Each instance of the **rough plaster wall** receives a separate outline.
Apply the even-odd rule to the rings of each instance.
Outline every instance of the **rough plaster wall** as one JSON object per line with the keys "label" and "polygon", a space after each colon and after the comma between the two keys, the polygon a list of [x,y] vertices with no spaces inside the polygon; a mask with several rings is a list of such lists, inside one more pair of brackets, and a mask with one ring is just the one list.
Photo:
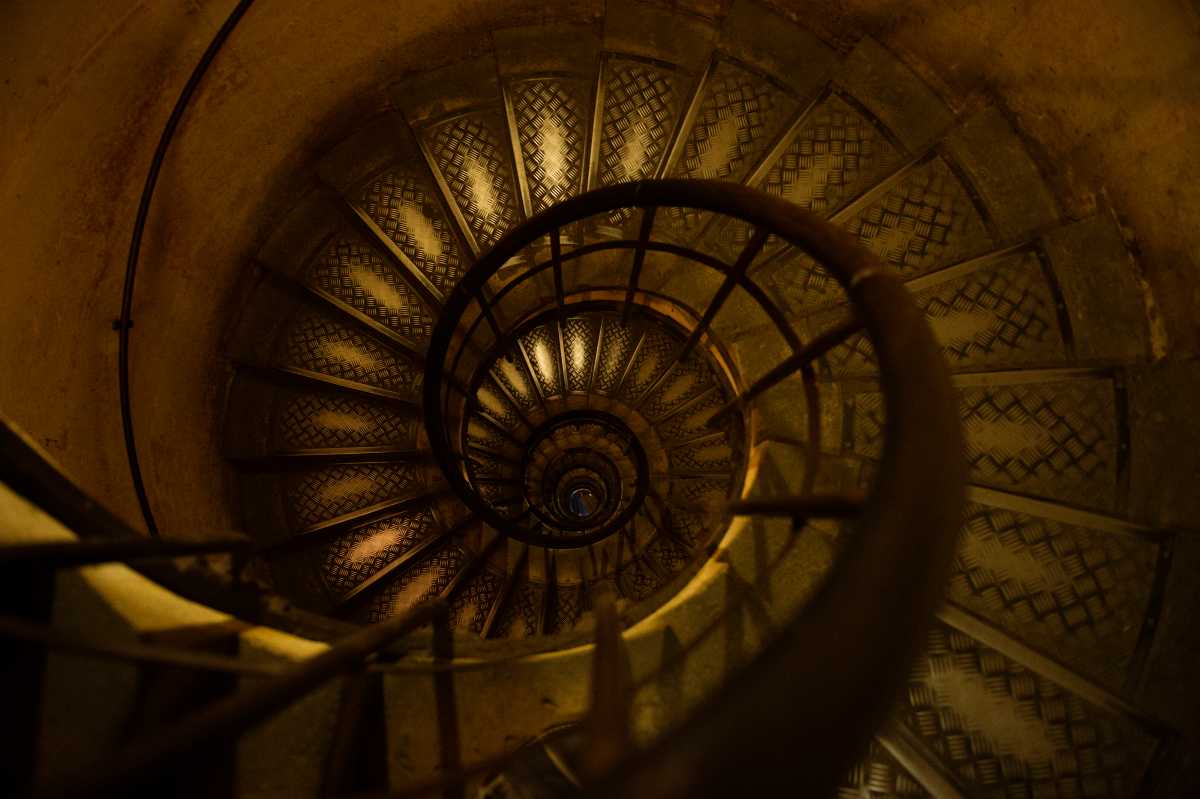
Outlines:
{"label": "rough plaster wall", "polygon": [[[216,441],[225,375],[216,356],[234,285],[271,225],[269,214],[281,212],[312,159],[384,104],[384,86],[406,72],[428,68],[486,46],[489,28],[542,21],[554,15],[532,0],[438,2],[362,0],[350,15],[342,3],[261,1],[253,7],[214,65],[186,118],[164,169],[147,229],[134,312],[133,396],[143,467],[160,526],[170,537],[195,537],[235,524]],[[190,70],[233,4],[232,0],[95,3],[64,1],[7,5],[0,13],[0,225],[6,290],[1,295],[0,410],[32,433],[92,492],[132,522],[141,522],[127,473],[118,412],[113,319],[117,316],[129,237],[146,169],[165,120]],[[603,6],[593,2],[564,5],[553,13],[575,19],[595,19]]]}

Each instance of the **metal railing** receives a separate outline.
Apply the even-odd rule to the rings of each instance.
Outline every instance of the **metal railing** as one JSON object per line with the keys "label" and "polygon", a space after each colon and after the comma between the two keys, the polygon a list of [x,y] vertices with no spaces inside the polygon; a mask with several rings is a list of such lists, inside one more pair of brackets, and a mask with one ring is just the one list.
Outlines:
{"label": "metal railing", "polygon": [[[437,463],[474,515],[501,527],[513,523],[482,503],[467,479],[450,430],[448,408],[472,376],[469,345],[484,322],[497,342],[507,335],[491,310],[525,281],[551,270],[559,308],[568,300],[563,271],[590,253],[621,249],[633,252],[629,279],[622,289],[626,315],[642,298],[641,272],[649,251],[681,256],[722,275],[721,284],[678,354],[682,357],[704,342],[709,327],[734,289],[742,288],[774,323],[794,353],[727,404],[712,419],[741,411],[792,374],[802,375],[809,414],[808,459],[801,496],[732,504],[731,513],[856,518],[857,531],[820,594],[768,649],[694,716],[644,753],[630,750],[627,680],[622,676],[620,626],[610,603],[598,601],[591,757],[584,771],[590,794],[633,797],[720,796],[775,790],[826,792],[843,773],[886,708],[935,604],[948,566],[963,500],[964,464],[954,399],[940,351],[910,296],[879,262],[831,224],[775,198],[739,186],[705,181],[650,181],[609,187],[566,201],[513,230],[471,269],[448,298],[427,354],[424,408]],[[86,495],[10,425],[0,426],[0,480],[85,538],[80,542],[10,547],[0,551],[0,570],[13,577],[9,591],[36,588],[34,600],[5,605],[9,618],[0,619],[0,646],[20,664],[11,673],[35,681],[6,718],[7,738],[25,743],[7,748],[3,775],[13,789],[27,788],[34,768],[27,744],[36,738],[44,653],[58,649],[193,668],[246,672],[245,665],[230,657],[151,645],[118,647],[69,640],[50,629],[48,612],[53,570],[90,563],[151,558],[144,573],[200,601],[221,606],[216,592],[197,596],[170,566],[171,556],[244,549],[243,541],[177,544],[150,542]],[[444,619],[445,605],[435,602],[336,641],[327,652],[283,670],[259,669],[256,685],[143,735],[101,767],[50,790],[60,795],[124,795],[171,772],[181,758],[240,736],[329,680],[349,672],[422,624]],[[863,328],[868,332],[878,357],[888,420],[883,459],[873,490],[863,497],[813,494],[820,453],[819,407],[813,360]],[[253,1],[241,0],[216,34],[183,88],[160,137],[147,174],[131,238],[118,321],[118,376],[123,433],[133,486],[150,536],[159,534],[137,454],[130,384],[130,335],[141,244],[160,171],[185,110],[217,54]],[[856,317],[805,343],[748,269],[771,234],[803,250],[821,262],[847,289]],[[652,235],[659,207],[694,208],[747,221],[757,232],[733,263]],[[642,209],[637,239],[592,242],[563,252],[563,229],[620,207]],[[499,268],[543,238],[552,253],[490,298],[483,289]],[[426,788],[460,793],[466,776],[497,763],[459,765]],[[809,756],[804,771],[794,768],[797,750]]]}
{"label": "metal railing", "polygon": [[[487,304],[481,288],[497,268],[533,242],[583,218],[620,207],[690,207],[738,218],[811,253],[843,284],[877,354],[888,413],[883,458],[873,489],[863,497],[804,495],[732,505],[731,512],[808,517],[823,515],[855,519],[856,530],[819,594],[765,651],[688,721],[643,752],[630,751],[627,727],[628,680],[620,679],[620,623],[599,624],[595,683],[605,709],[593,726],[594,764],[586,769],[589,794],[633,797],[716,796],[772,790],[827,792],[842,775],[888,707],[934,607],[949,566],[963,502],[965,467],[954,396],[939,348],[909,294],[880,261],[827,222],[759,192],[723,184],[689,181],[653,181],[607,188],[564,202],[509,234],[466,275],[450,297],[430,347],[424,403],[435,454],[451,482],[473,505],[445,423],[445,405],[457,392],[454,368],[439,378],[453,342],[467,343],[456,331],[470,304]],[[275,674],[261,674],[257,685],[147,734],[98,768],[61,788],[61,795],[119,794],[171,770],[178,760],[219,740],[235,739],[333,677],[348,673],[392,641],[444,615],[444,604],[436,601],[337,641],[327,652]],[[169,544],[133,544],[134,533],[86,496],[15,432],[5,427],[3,480],[74,529],[119,538],[111,544],[50,545],[10,551],[4,562],[50,569],[103,559],[180,554],[185,549]],[[0,628],[6,645],[24,650],[61,644],[48,629],[34,630],[19,623]],[[804,343],[793,333],[795,355],[785,363],[803,374],[812,356],[857,328],[857,323],[840,326],[836,335]],[[742,410],[770,388],[766,378],[743,392],[730,407]],[[726,266],[724,281],[747,287],[747,269]],[[666,246],[647,235],[634,241],[634,255]],[[572,253],[559,253],[548,268],[570,263]],[[452,783],[461,787],[472,767],[462,766]],[[795,752],[806,752],[806,768],[795,769]],[[193,665],[220,667],[221,660],[199,658]],[[154,658],[155,653],[141,650],[124,655]]]}

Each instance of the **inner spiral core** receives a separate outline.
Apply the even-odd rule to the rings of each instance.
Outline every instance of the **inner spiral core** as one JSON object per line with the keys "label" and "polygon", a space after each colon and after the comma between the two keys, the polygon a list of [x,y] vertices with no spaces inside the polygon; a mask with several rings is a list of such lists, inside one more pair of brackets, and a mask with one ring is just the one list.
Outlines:
{"label": "inner spiral core", "polygon": [[533,514],[544,523],[544,530],[550,537],[549,545],[567,547],[584,545],[614,532],[636,513],[645,495],[649,477],[646,457],[637,438],[624,422],[616,416],[597,410],[576,410],[556,415],[539,427],[530,438],[522,465],[524,498]]}

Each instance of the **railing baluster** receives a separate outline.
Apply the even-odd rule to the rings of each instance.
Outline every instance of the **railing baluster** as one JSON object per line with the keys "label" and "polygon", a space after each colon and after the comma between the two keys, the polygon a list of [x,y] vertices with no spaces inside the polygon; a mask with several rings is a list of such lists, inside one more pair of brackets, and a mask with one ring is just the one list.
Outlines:
{"label": "railing baluster", "polygon": [[[436,669],[433,675],[437,722],[439,757],[438,767],[441,772],[449,774],[460,774],[462,769],[461,740],[459,726],[454,671],[447,669]],[[453,632],[450,626],[449,610],[446,606],[433,620],[433,633],[432,648],[435,664],[449,664],[454,658]],[[445,799],[462,799],[465,795],[465,782],[461,779],[446,786],[442,794]]]}
{"label": "railing baluster", "polygon": [[492,311],[491,304],[483,297],[482,293],[477,293],[474,298],[479,305],[482,313],[490,327],[496,341],[500,341],[503,337],[501,329],[496,320]]}
{"label": "railing baluster", "polygon": [[712,414],[707,423],[712,426],[729,413],[746,405],[755,398],[805,367],[809,363],[845,341],[862,329],[862,322],[856,318],[845,321],[813,338],[800,350],[787,358],[760,378],[747,390]]}
{"label": "railing baluster", "polygon": [[631,747],[632,683],[628,654],[621,633],[621,625],[612,588],[606,582],[596,582],[593,589],[594,612],[596,619],[595,645],[592,664],[591,701],[588,718],[589,744],[584,754],[582,767],[585,777],[593,778],[611,771]]}
{"label": "railing baluster", "polygon": [[78,773],[72,781],[48,787],[46,795],[58,797],[86,797],[111,794],[135,796],[138,787],[177,769],[184,758],[192,762],[205,747],[235,738],[273,717],[311,692],[400,637],[427,623],[444,610],[444,602],[435,599],[378,624],[370,625],[338,641],[327,650],[290,667],[280,675],[202,709],[172,725],[147,734]]}
{"label": "railing baluster", "polygon": [[386,710],[382,673],[366,668],[345,677],[329,752],[323,772],[320,797],[335,797],[387,789]]}
{"label": "railing baluster", "polygon": [[556,227],[550,234],[550,243],[555,291],[556,306],[561,313],[565,305],[565,297],[562,267],[561,236],[561,229]]}
{"label": "railing baluster", "polygon": [[634,298],[639,286],[640,276],[644,261],[657,210],[657,206],[647,206],[643,211],[640,229],[630,274],[629,283],[622,312],[622,322],[628,324]]}
{"label": "railing baluster", "polygon": [[822,424],[819,391],[815,371],[810,361],[804,364],[801,371],[805,400],[808,439],[805,454],[805,473],[802,479],[801,490],[802,494],[812,494],[821,455],[821,438]]}
{"label": "railing baluster", "polygon": [[734,289],[743,279],[750,264],[764,246],[770,233],[768,229],[764,228],[757,231],[740,253],[735,263],[729,270],[724,281],[710,302],[699,322],[678,354],[678,360],[685,359],[704,334]]}

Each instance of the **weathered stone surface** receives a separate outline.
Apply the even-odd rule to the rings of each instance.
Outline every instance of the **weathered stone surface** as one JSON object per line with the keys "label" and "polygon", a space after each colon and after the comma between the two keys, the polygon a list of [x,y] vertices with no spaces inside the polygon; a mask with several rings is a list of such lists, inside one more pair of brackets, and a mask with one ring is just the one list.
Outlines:
{"label": "weathered stone surface", "polygon": [[604,49],[665,60],[692,71],[703,69],[717,38],[717,30],[712,22],[694,16],[675,13],[631,0],[609,0],[604,25]]}
{"label": "weathered stone surface", "polygon": [[1042,245],[1049,256],[1069,314],[1077,357],[1083,361],[1122,362],[1145,360],[1149,356],[1150,342],[1143,292],[1135,276],[1134,265],[1114,221],[1107,216],[1098,216],[1048,232],[1042,239]]}
{"label": "weathered stone surface", "polygon": [[1016,239],[1031,231],[1045,226],[1058,218],[1058,210],[1054,199],[1023,143],[1002,113],[993,107],[974,115],[948,137],[942,147],[952,155],[957,166],[966,172],[987,209],[990,223],[994,226],[998,238],[1002,241]]}
{"label": "weathered stone surface", "polygon": [[802,96],[809,94],[825,81],[836,60],[836,54],[806,30],[756,4],[744,1],[735,3],[723,25],[720,44],[722,50],[784,81],[793,91]]}
{"label": "weathered stone surface", "polygon": [[840,67],[836,78],[855,98],[873,112],[901,141],[910,151],[917,152],[946,130],[953,121],[953,114],[941,99],[910,70],[880,44],[871,38],[864,38]]}

